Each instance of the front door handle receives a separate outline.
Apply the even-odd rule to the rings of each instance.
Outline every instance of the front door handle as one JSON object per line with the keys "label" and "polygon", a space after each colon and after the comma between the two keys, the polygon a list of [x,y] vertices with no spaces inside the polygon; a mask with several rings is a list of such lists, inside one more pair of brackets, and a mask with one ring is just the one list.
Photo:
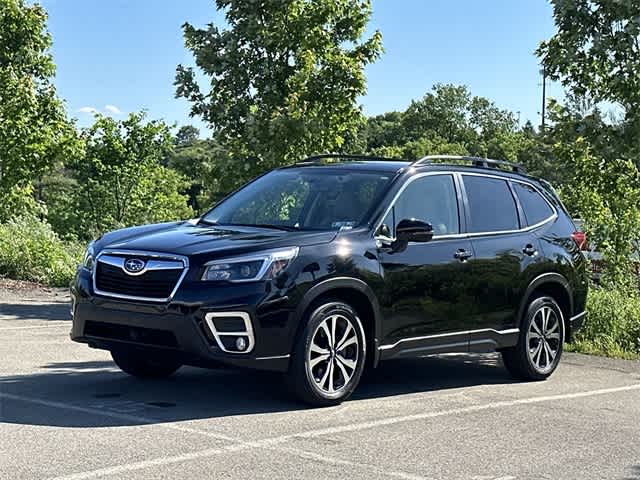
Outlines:
{"label": "front door handle", "polygon": [[522,249],[523,253],[529,256],[535,256],[537,253],[537,251],[533,245],[529,244],[528,244]]}
{"label": "front door handle", "polygon": [[467,260],[473,256],[474,255],[470,252],[464,249],[458,249],[454,254],[454,258],[455,258],[463,262]]}

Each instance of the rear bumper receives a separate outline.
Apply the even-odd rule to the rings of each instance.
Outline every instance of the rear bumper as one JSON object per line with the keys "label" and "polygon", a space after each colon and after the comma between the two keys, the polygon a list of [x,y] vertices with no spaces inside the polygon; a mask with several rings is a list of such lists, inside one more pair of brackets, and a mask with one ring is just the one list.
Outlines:
{"label": "rear bumper", "polygon": [[586,311],[584,311],[570,318],[569,321],[571,340],[574,334],[582,327],[586,318]]}
{"label": "rear bumper", "polygon": [[[294,317],[286,296],[275,301],[256,285],[248,285],[242,295],[235,295],[231,304],[217,301],[215,292],[203,290],[199,292],[189,291],[188,302],[178,295],[169,303],[160,305],[94,295],[89,272],[79,272],[71,288],[73,321],[70,336],[73,341],[85,343],[92,347],[107,350],[123,349],[161,352],[165,355],[179,359],[182,364],[206,367],[215,367],[221,364],[275,371],[287,371],[289,363],[289,343],[290,333],[294,328]],[[212,312],[239,312],[250,321],[251,331],[254,340],[250,353],[225,352],[205,320]]]}

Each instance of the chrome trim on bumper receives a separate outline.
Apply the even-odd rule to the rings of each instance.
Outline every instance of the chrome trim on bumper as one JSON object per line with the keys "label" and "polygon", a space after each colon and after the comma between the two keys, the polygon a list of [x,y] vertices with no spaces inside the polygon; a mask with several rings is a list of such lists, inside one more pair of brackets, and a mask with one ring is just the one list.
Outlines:
{"label": "chrome trim on bumper", "polygon": [[290,358],[290,354],[286,354],[286,355],[273,356],[263,357],[256,357],[255,360],[273,360],[286,359]]}
{"label": "chrome trim on bumper", "polygon": [[[205,315],[205,321],[211,333],[214,337],[220,349],[226,353],[239,354],[245,354],[251,352],[255,345],[255,340],[251,320],[249,314],[246,312],[237,311],[233,312],[226,311],[224,312],[210,312]],[[225,332],[218,332],[213,321],[214,318],[228,318],[230,317],[238,317],[242,319],[245,327],[245,331]],[[229,350],[224,345],[221,339],[222,336],[237,336],[248,337],[249,344],[246,350],[240,351]]]}
{"label": "chrome trim on bumper", "polygon": [[583,311],[583,312],[574,316],[570,318],[570,322],[573,323],[578,320],[582,318],[586,315],[586,311]]}

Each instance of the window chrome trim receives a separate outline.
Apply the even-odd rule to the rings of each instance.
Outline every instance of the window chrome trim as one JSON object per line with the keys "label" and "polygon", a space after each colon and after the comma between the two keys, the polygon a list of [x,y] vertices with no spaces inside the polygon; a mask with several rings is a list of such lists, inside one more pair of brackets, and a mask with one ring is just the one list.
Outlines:
{"label": "window chrome trim", "polygon": [[[224,312],[210,312],[205,315],[205,322],[211,333],[214,337],[219,347],[223,352],[235,354],[246,354],[252,351],[255,345],[255,339],[252,325],[250,317],[247,312],[237,311],[226,311]],[[242,318],[245,327],[245,331],[223,332],[217,332],[213,318],[229,318],[231,317],[237,317]],[[248,346],[246,350],[240,351],[229,350],[224,345],[221,338],[223,336],[235,336],[248,337]]]}
{"label": "window chrome trim", "polygon": [[377,347],[381,351],[395,348],[400,344],[406,342],[417,341],[440,338],[445,338],[454,336],[493,332],[499,335],[510,335],[520,333],[520,328],[514,328],[505,330],[486,329],[482,329],[452,332],[416,337],[410,337],[401,339],[392,344],[388,344]]}
{"label": "window chrome trim", "polygon": [[[439,171],[435,172],[427,172],[416,174],[409,178],[396,193],[380,218],[373,230],[374,237],[379,240],[392,242],[396,239],[375,235],[378,230],[389,213],[394,206],[400,196],[410,184],[419,179],[428,176],[443,175],[447,175],[451,176],[455,186],[455,177],[454,179],[455,172],[445,171]],[[449,238],[461,238],[467,235],[466,234],[458,233],[459,234],[436,235],[433,236],[433,240]],[[460,209],[458,205],[458,212],[460,215]],[[458,199],[456,195],[456,205],[458,201]]]}
{"label": "window chrome trim", "polygon": [[[189,262],[188,257],[180,255],[168,253],[139,250],[117,249],[110,249],[108,248],[101,251],[96,255],[92,270],[92,282],[94,294],[101,296],[114,298],[118,299],[142,301],[160,303],[169,302],[175,295],[186,275],[189,269]],[[113,257],[118,255],[150,257],[149,262],[155,262],[162,263],[159,259],[170,260],[176,262],[181,262],[183,270],[174,287],[169,296],[165,298],[145,297],[108,292],[98,289],[96,283],[96,275],[98,262],[102,256],[106,256],[109,261],[103,262],[113,266],[119,266],[124,269],[124,259],[121,265],[115,265],[110,261]]]}
{"label": "window chrome trim", "polygon": [[557,219],[559,215],[557,210],[546,197],[536,186],[529,182],[514,178],[484,173],[470,172],[446,171],[438,171],[436,172],[427,172],[416,174],[407,180],[402,186],[399,191],[395,194],[388,207],[384,212],[372,231],[375,239],[381,242],[394,242],[396,238],[390,238],[383,236],[376,235],[376,233],[404,190],[414,181],[427,176],[438,175],[464,176],[465,175],[494,178],[508,182],[514,182],[526,185],[534,189],[545,200],[554,213],[546,219],[533,225],[514,230],[465,233],[441,235],[434,235],[431,241],[440,240],[471,238],[489,236],[524,233],[534,230]]}

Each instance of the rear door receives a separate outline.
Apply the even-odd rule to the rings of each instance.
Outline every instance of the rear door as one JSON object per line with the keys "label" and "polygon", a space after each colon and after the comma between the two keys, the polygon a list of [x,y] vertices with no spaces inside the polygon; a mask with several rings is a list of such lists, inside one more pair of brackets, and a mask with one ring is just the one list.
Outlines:
{"label": "rear door", "polygon": [[517,326],[516,317],[520,302],[520,294],[537,262],[542,257],[539,253],[540,245],[534,233],[529,228],[514,190],[515,186],[508,178],[481,174],[462,173],[467,209],[467,231],[471,240],[475,256],[470,264],[475,306],[473,310],[473,330],[481,330],[470,335],[471,348],[475,343],[482,344],[486,339],[488,330],[494,338],[497,332],[504,332]]}

